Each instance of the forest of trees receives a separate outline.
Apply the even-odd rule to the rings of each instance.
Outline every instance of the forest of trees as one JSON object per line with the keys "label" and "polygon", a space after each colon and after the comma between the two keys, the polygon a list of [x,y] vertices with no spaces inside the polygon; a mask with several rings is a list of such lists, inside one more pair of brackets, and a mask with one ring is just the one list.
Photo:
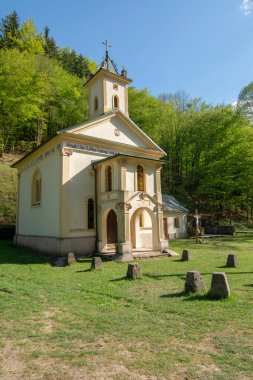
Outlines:
{"label": "forest of trees", "polygon": [[[166,151],[162,180],[163,192],[174,195],[192,210],[196,208],[231,218],[242,215],[252,220],[253,204],[253,130],[252,126],[253,106],[253,82],[240,91],[237,105],[209,105],[200,99],[192,99],[183,91],[162,94],[157,98],[151,95],[147,89],[139,90],[133,87],[129,87],[129,104],[130,116],[136,124]],[[88,74],[97,70],[98,64],[68,48],[60,48],[50,34],[49,28],[46,26],[43,33],[37,31],[32,19],[27,20],[21,25],[17,13],[13,12],[0,22],[0,156],[6,152],[27,152],[63,128],[87,120],[88,100],[84,84]]]}

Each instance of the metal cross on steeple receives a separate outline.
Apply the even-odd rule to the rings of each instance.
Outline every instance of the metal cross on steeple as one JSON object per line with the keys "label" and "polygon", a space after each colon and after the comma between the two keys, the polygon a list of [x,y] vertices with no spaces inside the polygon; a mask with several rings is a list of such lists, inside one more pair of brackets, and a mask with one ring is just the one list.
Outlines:
{"label": "metal cross on steeple", "polygon": [[108,48],[112,46],[108,44],[110,43],[106,40],[106,41],[102,43],[106,46],[106,59],[108,56]]}

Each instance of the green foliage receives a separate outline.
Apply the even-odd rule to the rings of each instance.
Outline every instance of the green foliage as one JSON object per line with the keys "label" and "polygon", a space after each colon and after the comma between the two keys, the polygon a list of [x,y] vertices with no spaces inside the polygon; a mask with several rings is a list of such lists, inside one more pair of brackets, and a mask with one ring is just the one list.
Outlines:
{"label": "green foliage", "polygon": [[51,37],[49,37],[49,35],[50,29],[46,26],[44,29],[44,48],[45,54],[49,56],[51,58],[57,58],[58,54],[57,46],[55,40]]}
{"label": "green foliage", "polygon": [[20,27],[19,18],[16,11],[14,11],[1,20],[0,25],[0,49],[5,48],[10,48],[17,47],[16,42],[16,41],[20,36]]}
{"label": "green foliage", "polygon": [[32,19],[31,18],[24,22],[21,28],[18,36],[12,37],[15,44],[20,51],[25,51],[29,53],[36,54],[44,54],[43,41],[42,34],[37,32],[36,28]]}
{"label": "green foliage", "polygon": [[182,199],[185,205],[193,209],[197,207],[208,210],[230,214],[234,210],[243,209],[252,216],[253,178],[252,170],[253,162],[253,141],[252,129],[244,117],[229,106],[210,107],[198,99],[191,99],[182,92],[173,95],[161,96],[159,100],[149,94],[147,90],[138,91],[134,88],[129,88],[129,101],[130,117],[151,137],[160,145],[167,154],[162,176],[163,184],[163,191],[177,196]]}
{"label": "green foliage", "polygon": [[248,118],[252,123],[253,119],[253,82],[251,82],[241,90],[239,95],[238,98],[238,105],[237,103],[238,108],[246,118]]}
{"label": "green foliage", "polygon": [[16,219],[16,204],[17,182],[17,175],[16,170],[9,167],[0,163],[0,200],[1,198],[0,205],[0,224],[14,224]]}
{"label": "green foliage", "polygon": [[68,48],[60,48],[62,49],[58,49],[58,52],[57,59],[61,64],[63,68],[71,74],[75,75],[80,78],[86,78],[89,73],[93,73],[97,71],[97,66],[95,62],[93,62],[88,58],[84,58],[81,54],[77,54],[75,51]]}
{"label": "green foliage", "polygon": [[16,49],[9,50],[0,50],[0,105],[1,109],[0,118],[0,133],[2,150],[7,151],[20,148],[20,141],[32,141],[38,145],[45,137],[49,137],[58,130],[70,125],[84,120],[87,114],[87,95],[85,91],[81,80],[69,74],[64,70],[54,61],[42,55],[37,55],[26,52],[21,52]]}

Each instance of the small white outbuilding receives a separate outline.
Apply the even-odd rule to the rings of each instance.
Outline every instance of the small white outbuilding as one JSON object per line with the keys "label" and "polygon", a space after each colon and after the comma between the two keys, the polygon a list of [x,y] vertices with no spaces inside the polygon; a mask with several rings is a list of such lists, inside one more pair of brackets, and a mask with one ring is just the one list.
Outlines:
{"label": "small white outbuilding", "polygon": [[189,210],[182,206],[173,196],[169,195],[162,195],[163,205],[163,217],[164,237],[169,239],[182,238],[187,238],[187,218]]}

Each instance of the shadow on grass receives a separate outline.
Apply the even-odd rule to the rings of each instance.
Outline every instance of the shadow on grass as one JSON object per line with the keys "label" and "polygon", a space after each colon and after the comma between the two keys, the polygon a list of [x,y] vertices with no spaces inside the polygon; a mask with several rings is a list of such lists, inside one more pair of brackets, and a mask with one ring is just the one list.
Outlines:
{"label": "shadow on grass", "polygon": [[50,258],[41,253],[24,248],[19,248],[15,246],[14,245],[11,240],[0,240],[0,265],[3,264],[18,264],[22,265],[31,264],[43,264],[50,263]]}
{"label": "shadow on grass", "polygon": [[246,284],[243,286],[248,287],[253,287],[253,284]]}
{"label": "shadow on grass", "polygon": [[110,280],[110,282],[117,282],[125,280],[129,280],[125,277],[127,276],[124,276],[122,277]]}
{"label": "shadow on grass", "polygon": [[85,270],[80,270],[74,272],[76,273],[84,273],[94,271],[90,268],[89,268]]}
{"label": "shadow on grass", "polygon": [[184,279],[186,278],[186,273],[172,274],[161,274],[155,275],[147,273],[142,275],[144,276],[143,277],[151,278],[157,280],[159,280],[163,278],[170,277],[178,277]]}
{"label": "shadow on grass", "polygon": [[184,291],[181,291],[181,292],[165,294],[166,295],[161,295],[160,298],[183,298],[183,301],[214,301],[223,300],[223,298],[219,298],[211,297],[209,293],[210,292],[204,293],[188,293]]}
{"label": "shadow on grass", "polygon": [[91,258],[76,258],[76,262],[79,263],[87,263],[87,262],[91,263]]}
{"label": "shadow on grass", "polygon": [[212,298],[210,297],[209,293],[205,293],[201,294],[201,293],[196,294],[190,293],[189,295],[188,293],[188,298],[184,299],[184,301],[207,301],[218,300],[214,298]]}
{"label": "shadow on grass", "polygon": [[[249,272],[227,272],[228,275],[240,275],[253,274],[253,272],[251,271]],[[236,269],[234,268],[226,268],[229,269]]]}
{"label": "shadow on grass", "polygon": [[173,293],[165,294],[160,296],[160,298],[177,298],[186,297],[188,294],[184,291],[180,291],[182,292]]}

